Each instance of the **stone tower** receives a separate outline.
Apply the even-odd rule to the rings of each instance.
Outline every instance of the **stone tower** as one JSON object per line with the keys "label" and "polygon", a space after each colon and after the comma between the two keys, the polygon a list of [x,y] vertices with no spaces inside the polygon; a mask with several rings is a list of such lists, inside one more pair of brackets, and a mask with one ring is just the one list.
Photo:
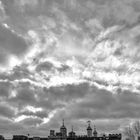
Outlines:
{"label": "stone tower", "polygon": [[94,126],[94,130],[93,135],[95,137],[97,137],[98,134],[96,130],[96,126]]}
{"label": "stone tower", "polygon": [[67,135],[67,129],[64,124],[64,118],[63,120],[61,128],[60,126],[60,131],[62,135],[62,137],[66,137]]}
{"label": "stone tower", "polygon": [[87,133],[87,137],[92,137],[92,129],[90,125],[90,123],[92,122],[88,121]]}

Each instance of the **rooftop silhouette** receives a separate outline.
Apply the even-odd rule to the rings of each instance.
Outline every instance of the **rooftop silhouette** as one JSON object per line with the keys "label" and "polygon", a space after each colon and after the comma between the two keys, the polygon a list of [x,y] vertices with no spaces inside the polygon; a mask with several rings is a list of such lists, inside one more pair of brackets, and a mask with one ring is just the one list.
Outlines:
{"label": "rooftop silhouette", "polygon": [[[24,135],[13,135],[13,136],[12,140],[120,140],[122,139],[122,135],[120,134],[111,134],[105,135],[105,134],[101,136],[99,135],[98,134],[97,130],[95,125],[94,124],[94,129],[92,129],[91,125],[91,121],[87,121],[88,125],[87,124],[87,128],[85,128],[85,131],[88,133],[85,135],[76,135],[76,133],[73,128],[73,126],[72,124],[71,130],[68,134],[67,131],[67,127],[65,126],[65,122],[63,118],[62,123],[61,127],[60,125],[60,130],[59,132],[55,132],[55,130],[50,130],[50,132],[49,136],[43,137],[30,137],[30,134]],[[1,134],[0,136],[0,140],[4,140],[4,138]]]}

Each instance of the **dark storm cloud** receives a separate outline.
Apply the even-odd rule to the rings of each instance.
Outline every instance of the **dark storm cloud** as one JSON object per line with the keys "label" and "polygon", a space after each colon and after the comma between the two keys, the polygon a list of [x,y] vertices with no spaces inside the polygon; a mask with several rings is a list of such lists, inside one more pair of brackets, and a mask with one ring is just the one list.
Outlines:
{"label": "dark storm cloud", "polygon": [[45,72],[50,71],[50,72],[55,71],[60,71],[58,72],[62,73],[66,71],[71,69],[70,68],[68,65],[64,64],[62,64],[58,67],[55,66],[52,62],[46,61],[44,62],[37,62],[39,63],[36,68],[37,73],[38,72],[45,71]]}
{"label": "dark storm cloud", "polygon": [[11,89],[12,89],[12,84],[8,82],[3,82],[5,81],[1,82],[0,83],[0,97],[3,97],[1,98],[5,97],[9,97]]}
{"label": "dark storm cloud", "polygon": [[[129,119],[139,118],[140,114],[138,111],[140,109],[140,105],[139,103],[140,99],[140,95],[136,94],[137,93],[132,93],[129,91],[124,90],[121,94],[117,95],[112,95],[112,93],[105,90],[100,90],[95,87],[90,87],[93,89],[91,90],[87,90],[86,92],[86,96],[82,98],[79,101],[72,103],[65,108],[65,110],[60,110],[57,114],[48,125],[50,125],[50,127],[55,129],[56,127],[61,126],[61,117],[62,119],[65,115],[66,125],[69,129],[70,128],[70,124],[74,124],[76,132],[81,132],[85,131],[84,128],[86,129],[86,120],[91,119],[100,131],[108,132],[111,131],[115,131],[123,125],[126,125],[129,121]],[[81,122],[77,120],[79,120],[84,120]]]}
{"label": "dark storm cloud", "polygon": [[140,6],[139,8],[140,4],[140,1],[138,0],[133,0],[132,3],[132,5],[134,9],[136,12],[140,12]]}
{"label": "dark storm cloud", "polygon": [[80,102],[75,105],[70,107],[70,113],[68,113],[70,118],[76,117],[78,120],[78,118],[89,119],[102,119],[106,118],[106,119],[110,118],[111,119],[115,118],[119,119],[126,118],[139,118],[140,114],[137,110],[139,110],[140,109],[140,105],[139,103],[140,99],[140,95],[135,94],[137,93],[132,93],[129,91],[125,91],[121,94],[117,95],[111,95],[113,94],[105,90],[97,90],[95,87],[90,94],[84,98],[84,100]]}
{"label": "dark storm cloud", "polygon": [[[74,0],[68,1],[62,0],[56,1],[58,0],[49,1],[51,0],[46,0],[29,2],[25,0],[21,1],[13,1],[3,0],[3,5],[4,3],[6,13],[12,17],[18,22],[18,26],[20,22],[22,28],[25,25],[20,21],[21,15],[22,17],[21,12],[24,12],[28,18],[28,15],[34,16],[38,16],[37,17],[41,14],[48,16],[51,14],[55,14],[53,15],[55,19],[61,19],[60,15],[61,17],[62,12],[66,12],[65,13],[71,20],[72,21],[76,22],[80,26],[82,22],[83,18],[86,22],[89,19],[93,18],[97,19],[102,22],[104,27],[107,27],[112,26],[116,24],[124,24],[122,23],[131,24],[135,23],[138,21],[140,13],[137,9],[138,9],[135,5],[139,4],[139,1],[132,1],[134,0],[128,1],[122,0],[116,1],[112,1],[108,0],[104,1],[102,0],[97,1],[89,0],[85,1],[81,0]],[[53,9],[60,9],[60,11],[59,12],[54,10]],[[28,22],[23,16],[22,22],[23,20],[23,19]],[[131,17],[131,21],[130,19],[129,17]],[[13,22],[15,25],[14,21]]]}
{"label": "dark storm cloud", "polygon": [[24,107],[26,105],[31,104],[35,104],[36,102],[35,94],[34,93],[34,89],[33,91],[30,87],[29,88],[26,84],[30,84],[28,83],[24,84],[26,85],[21,84],[23,85],[21,86],[17,89],[17,96],[13,98],[10,99],[10,101],[14,103],[14,102],[18,105],[22,107]]}
{"label": "dark storm cloud", "polygon": [[10,106],[16,107],[20,110],[29,105],[31,105],[35,106],[35,105],[37,102],[37,100],[35,96],[35,90],[34,90],[32,85],[31,84],[27,82],[25,82],[17,84],[17,86],[13,86],[13,89],[15,93],[13,96],[11,93],[11,97],[7,99],[6,100],[7,104],[12,105]]}
{"label": "dark storm cloud", "polygon": [[0,54],[1,60],[2,62],[0,63],[7,62],[8,60],[10,55],[14,55],[20,57],[27,51],[28,47],[26,40],[22,37],[11,31],[10,29],[6,28],[5,27],[0,25],[0,48],[1,52]]}
{"label": "dark storm cloud", "polygon": [[56,101],[59,100],[57,101],[61,100],[60,101],[68,102],[70,101],[71,103],[71,100],[75,100],[79,98],[83,98],[87,93],[89,87],[88,83],[82,83],[78,85],[72,85],[70,84],[65,86],[55,87],[50,87],[48,91],[50,94],[49,96],[51,96],[49,97]]}
{"label": "dark storm cloud", "polygon": [[[13,69],[12,73],[8,75],[10,81],[11,79],[12,81],[15,80],[21,79],[25,78],[23,79],[28,78],[32,75],[34,75],[27,69],[27,65],[23,65],[25,64],[21,65],[19,68],[19,66],[15,66]],[[31,77],[31,79],[32,79],[32,78]]]}
{"label": "dark storm cloud", "polygon": [[1,111],[0,116],[5,117],[11,119],[13,116],[14,118],[15,113],[14,115],[15,112],[14,109],[10,108],[11,107],[4,104],[0,104],[0,113]]}
{"label": "dark storm cloud", "polygon": [[[36,106],[43,108],[45,110],[42,112],[46,112],[57,109],[57,108],[61,108],[65,107],[64,103],[62,102],[60,101],[62,100],[57,100],[56,103],[53,99],[46,97],[43,96],[39,98],[37,104],[36,102]],[[38,112],[37,115],[39,115]],[[46,117],[45,113],[44,114]],[[43,113],[42,116],[43,118]]]}
{"label": "dark storm cloud", "polygon": [[[16,107],[24,109],[25,105],[32,105],[38,107],[42,107],[45,109],[41,112],[38,112],[34,113],[26,111],[22,111],[17,114],[16,116],[24,115],[27,116],[33,116],[38,118],[36,119],[32,118],[21,121],[24,125],[28,125],[27,122],[29,122],[29,126],[30,126],[42,123],[41,118],[46,118],[47,116],[46,112],[50,111],[52,109],[61,108],[67,107],[63,110],[61,111],[52,119],[53,123],[48,125],[52,128],[55,126],[57,127],[61,124],[57,121],[60,120],[61,123],[61,119],[64,115],[67,122],[69,124],[74,123],[74,121],[81,119],[88,120],[86,119],[96,120],[101,119],[99,120],[110,119],[116,119],[118,120],[118,124],[110,126],[108,122],[108,127],[107,126],[106,131],[116,129],[119,127],[119,119],[128,118],[138,118],[140,115],[138,111],[136,111],[140,109],[140,96],[134,93],[132,93],[128,91],[123,91],[121,94],[117,95],[112,95],[112,93],[105,90],[102,90],[97,88],[93,86],[91,86],[86,83],[78,85],[70,85],[62,87],[57,87],[50,88],[44,91],[37,100],[34,97],[34,90],[30,89],[27,85],[29,84],[21,84],[18,91],[18,95],[12,99],[12,103],[9,99],[10,102],[7,102],[8,105],[14,106],[13,102],[15,102]],[[99,124],[99,128],[102,127],[101,131],[105,129],[103,124],[107,124],[105,121],[105,123]],[[77,126],[85,127],[81,122],[77,122]],[[3,114],[8,116],[7,114],[13,114],[13,111],[12,113],[8,110],[9,113],[5,113],[5,111]],[[63,103],[68,102],[71,103],[66,105],[61,106]],[[79,127],[75,129],[79,132],[80,131],[80,127]],[[45,98],[49,100],[50,102],[46,100],[45,102]],[[53,104],[53,108],[49,105]],[[45,103],[43,106],[43,102]],[[19,106],[21,105],[22,107]],[[22,89],[21,86],[22,85]]]}
{"label": "dark storm cloud", "polygon": [[[57,87],[44,88],[43,90],[36,87],[36,90],[30,90],[31,95],[30,93],[29,95],[26,90],[22,90],[24,91],[22,94],[18,93],[19,95],[16,96],[15,99],[11,99],[13,100],[17,100],[17,102],[23,102],[23,104],[27,105],[29,103],[29,105],[33,105],[37,107],[40,107],[46,110],[47,113],[47,109],[49,111],[59,108],[61,108],[60,109],[66,106],[66,103],[70,102],[75,101],[78,99],[84,98],[84,96],[86,96],[89,86],[87,83],[82,83],[78,85],[69,85]],[[37,100],[35,97],[34,99],[34,97],[36,91]],[[25,94],[27,93],[27,97],[25,100]],[[32,97],[30,102],[29,102],[30,96]],[[19,97],[21,96],[24,97],[24,98]],[[40,115],[43,113],[39,112],[41,113]],[[38,112],[37,115],[39,115]],[[27,90],[27,87],[26,88]]]}
{"label": "dark storm cloud", "polygon": [[44,62],[40,64],[39,64],[36,69],[36,71],[50,71],[52,69],[53,65],[52,63],[48,62]]}
{"label": "dark storm cloud", "polygon": [[1,26],[0,27],[0,36],[1,48],[6,49],[7,53],[9,51],[10,53],[18,55],[22,54],[25,50],[26,52],[27,46],[26,41],[21,37],[16,34],[12,32],[8,29]]}
{"label": "dark storm cloud", "polygon": [[[7,101],[8,104],[18,108],[19,110],[24,109],[27,105],[36,107],[40,107],[43,108],[43,111],[34,113],[29,111],[21,111],[16,115],[24,115],[28,116],[32,115],[41,118],[47,117],[49,111],[65,107],[67,102],[71,103],[69,102],[75,101],[78,99],[83,99],[86,94],[87,94],[89,86],[87,83],[85,83],[78,85],[71,85],[59,87],[53,87],[48,89],[42,90],[37,87],[36,86],[36,90],[32,89],[33,87],[31,88],[28,83],[20,83],[18,86],[17,90],[16,88],[16,93],[17,93],[15,97],[12,97],[9,99]],[[35,94],[36,93],[38,94]]]}
{"label": "dark storm cloud", "polygon": [[14,132],[16,132],[22,129],[22,126],[19,124],[17,124],[12,121],[5,118],[0,117],[0,125],[1,123],[0,133],[5,134],[10,134],[10,136],[11,138],[11,134]]}
{"label": "dark storm cloud", "polygon": [[7,53],[2,49],[0,49],[1,50],[0,57],[0,64],[5,65],[3,64],[8,63],[7,57],[8,58],[9,57]]}

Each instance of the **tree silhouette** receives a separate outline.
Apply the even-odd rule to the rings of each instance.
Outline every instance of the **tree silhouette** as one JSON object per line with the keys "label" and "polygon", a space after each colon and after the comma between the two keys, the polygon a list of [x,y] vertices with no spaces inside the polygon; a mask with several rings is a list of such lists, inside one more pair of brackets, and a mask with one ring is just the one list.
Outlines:
{"label": "tree silhouette", "polygon": [[129,126],[124,128],[124,135],[126,136],[131,140],[135,140],[135,136],[136,137],[140,136],[140,121],[136,121],[130,126],[129,124]]}

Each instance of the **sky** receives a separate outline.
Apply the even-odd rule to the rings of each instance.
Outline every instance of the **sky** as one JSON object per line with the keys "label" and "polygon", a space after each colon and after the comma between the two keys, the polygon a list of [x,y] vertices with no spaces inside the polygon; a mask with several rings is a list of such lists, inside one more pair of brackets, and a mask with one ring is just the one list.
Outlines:
{"label": "sky", "polygon": [[87,122],[90,119],[92,128],[95,124],[99,133],[118,133],[122,131],[125,126],[140,118],[140,45],[140,0],[0,0],[0,133],[7,137],[12,137],[13,134],[20,134],[27,135],[28,133],[32,136],[48,136],[50,128],[58,131],[62,123],[62,119],[65,119],[65,124],[70,132],[72,124],[77,134],[86,134]]}

